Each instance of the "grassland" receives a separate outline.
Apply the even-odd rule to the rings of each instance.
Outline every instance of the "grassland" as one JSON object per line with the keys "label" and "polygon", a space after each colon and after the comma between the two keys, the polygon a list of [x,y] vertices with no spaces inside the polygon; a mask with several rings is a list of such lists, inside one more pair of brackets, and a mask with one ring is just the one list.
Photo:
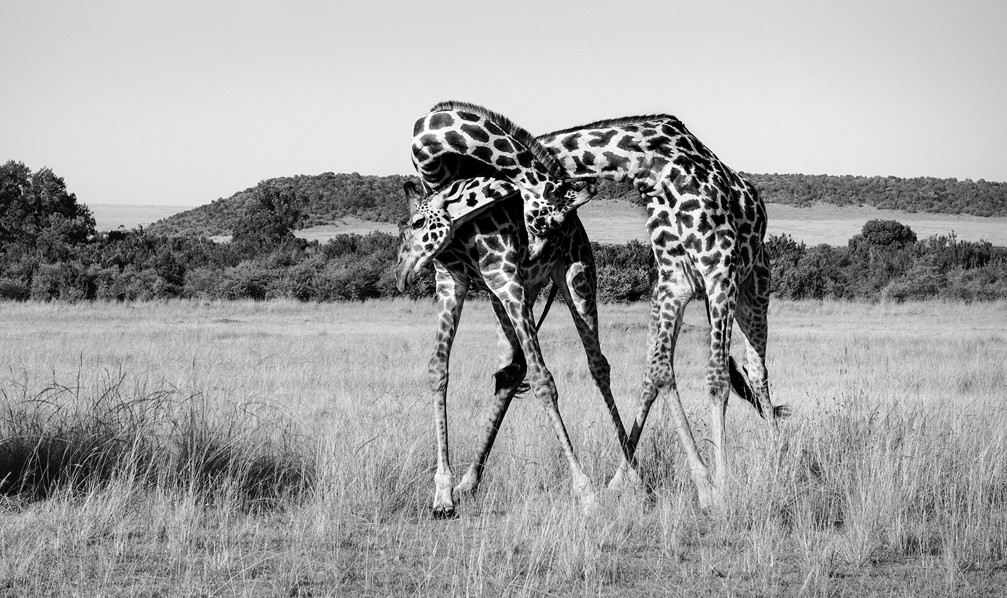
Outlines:
{"label": "grassland", "polygon": [[[208,496],[184,487],[142,485],[126,474],[33,502],[9,493],[0,503],[0,596],[83,595],[186,596],[778,596],[1001,596],[1007,580],[1007,392],[1007,304],[912,304],[774,303],[771,312],[770,372],[774,399],[795,408],[778,439],[770,436],[750,407],[733,400],[729,413],[733,475],[727,509],[714,515],[699,511],[673,432],[654,414],[642,447],[648,494],[601,495],[601,510],[585,516],[570,496],[567,468],[544,416],[531,397],[516,401],[502,429],[478,500],[463,503],[458,520],[436,522],[429,517],[433,459],[432,415],[424,374],[435,320],[432,304],[397,301],[322,305],[288,303],[0,304],[2,419],[15,418],[38,397],[92,404],[113,383],[124,404],[145,397],[198,397],[221,425],[253,415],[283,419],[284,426],[241,428],[234,440],[251,449],[295,445],[317,473],[311,491],[255,509],[228,490]],[[615,468],[617,451],[567,315],[556,312],[542,331],[543,350],[559,386],[563,413],[586,470],[600,487]],[[453,354],[450,405],[454,466],[463,467],[488,406],[494,368],[494,326],[488,305],[475,302],[467,308]],[[602,307],[603,345],[613,367],[614,391],[625,419],[630,417],[643,370],[647,311],[643,304]],[[707,438],[702,391],[706,319],[691,309],[677,352],[678,382],[699,439]],[[47,394],[55,386],[75,392]]]}

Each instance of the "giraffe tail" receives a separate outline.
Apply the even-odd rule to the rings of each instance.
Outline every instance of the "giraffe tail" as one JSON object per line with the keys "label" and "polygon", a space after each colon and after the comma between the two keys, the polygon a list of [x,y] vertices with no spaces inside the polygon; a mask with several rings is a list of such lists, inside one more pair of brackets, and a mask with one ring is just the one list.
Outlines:
{"label": "giraffe tail", "polygon": [[523,381],[526,373],[526,369],[523,363],[513,363],[498,371],[493,375],[495,383],[495,393],[499,395],[503,391],[509,391],[513,388],[513,396],[519,397],[530,390],[530,385]]}
{"label": "giraffe tail", "polygon": [[543,323],[555,299],[558,292],[558,285],[554,280],[549,294],[544,305],[543,310],[536,325],[536,333],[540,330]]}
{"label": "giraffe tail", "polygon": [[[758,397],[747,376],[737,363],[733,357],[729,357],[729,371],[731,384],[732,388],[737,395],[754,406],[761,417],[765,419],[766,414]],[[788,405],[778,405],[773,407],[773,414],[774,418],[782,419],[788,417],[791,411]]]}

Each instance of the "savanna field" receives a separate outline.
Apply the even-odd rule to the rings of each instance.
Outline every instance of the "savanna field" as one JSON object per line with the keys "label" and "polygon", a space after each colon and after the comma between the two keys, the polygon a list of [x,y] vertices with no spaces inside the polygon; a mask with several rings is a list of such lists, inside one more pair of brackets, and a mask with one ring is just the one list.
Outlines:
{"label": "savanna field", "polygon": [[[675,435],[656,408],[644,434],[640,460],[647,491],[614,495],[601,490],[598,509],[586,515],[571,496],[567,465],[543,413],[532,396],[515,401],[503,425],[477,498],[461,503],[459,518],[443,522],[430,518],[434,461],[433,414],[425,373],[436,322],[433,303],[400,300],[332,305],[288,302],[0,303],[0,402],[0,596],[1002,596],[1007,578],[1007,304],[773,302],[770,315],[769,369],[774,402],[790,404],[794,412],[774,438],[751,407],[733,398],[728,411],[732,480],[724,512],[701,512]],[[560,406],[581,460],[599,490],[615,470],[619,453],[569,317],[559,305],[540,333],[544,354],[559,386]],[[454,347],[449,402],[453,466],[457,476],[464,470],[487,412],[495,367],[495,325],[488,303],[471,301]],[[631,418],[645,363],[647,305],[601,305],[602,345],[612,365],[613,387],[624,420]],[[706,319],[696,304],[688,312],[676,355],[679,386],[701,447],[708,448],[702,372],[706,359]]]}

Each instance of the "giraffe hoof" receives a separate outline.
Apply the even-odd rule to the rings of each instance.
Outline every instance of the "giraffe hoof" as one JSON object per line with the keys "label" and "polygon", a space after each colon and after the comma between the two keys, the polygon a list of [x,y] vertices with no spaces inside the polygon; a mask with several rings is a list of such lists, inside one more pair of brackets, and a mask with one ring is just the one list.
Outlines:
{"label": "giraffe hoof", "polygon": [[714,514],[723,513],[726,508],[726,503],[722,488],[719,487],[712,483],[708,482],[703,484],[697,483],[697,487],[699,503],[701,510],[709,514]]}
{"label": "giraffe hoof", "polygon": [[433,508],[432,517],[436,520],[445,520],[458,518],[458,515],[453,506],[437,506]]}
{"label": "giraffe hoof", "polygon": [[623,491],[635,492],[646,489],[644,483],[637,470],[633,468],[628,468],[624,469],[620,468],[612,477],[607,486],[609,490],[618,492]]}

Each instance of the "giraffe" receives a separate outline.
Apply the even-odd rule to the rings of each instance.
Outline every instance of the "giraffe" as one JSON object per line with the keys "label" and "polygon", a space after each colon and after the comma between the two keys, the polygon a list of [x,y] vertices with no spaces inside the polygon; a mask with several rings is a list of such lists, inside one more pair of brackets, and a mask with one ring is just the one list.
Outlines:
{"label": "giraffe", "polygon": [[[567,176],[562,164],[528,132],[500,114],[470,104],[460,104],[442,109],[435,109],[416,121],[413,132],[412,159],[425,190],[437,192],[458,179],[483,176],[503,178],[522,186],[532,192],[525,195],[524,216],[529,242],[530,257],[536,257],[545,243],[545,236],[571,212],[592,198],[593,194],[564,180]],[[433,205],[442,202],[436,195],[423,200]],[[454,220],[457,215],[442,213],[442,219]]]}
{"label": "giraffe", "polygon": [[[660,393],[669,394],[673,422],[683,444],[702,506],[707,507],[721,501],[728,482],[726,407],[732,385],[759,410],[776,432],[779,420],[790,412],[785,406],[774,406],[770,398],[766,362],[770,269],[764,242],[767,219],[765,207],[754,186],[726,165],[674,116],[660,114],[606,120],[543,135],[537,139],[563,164],[571,178],[629,180],[648,202],[647,226],[658,267],[658,279],[653,289],[647,370],[629,441],[629,454],[634,452],[652,403]],[[710,355],[706,378],[707,397],[710,404],[716,480],[712,479],[693,438],[676,385],[672,359],[686,304],[697,295],[705,298],[710,326]],[[735,319],[746,341],[746,371],[739,370],[729,354],[732,330]],[[618,486],[635,463],[624,460],[610,485]]]}
{"label": "giraffe", "polygon": [[[592,504],[594,491],[591,482],[579,464],[558,408],[555,384],[541,354],[531,308],[539,292],[550,280],[567,302],[587,356],[589,368],[605,402],[626,459],[627,436],[610,389],[610,367],[601,350],[598,331],[594,261],[587,235],[575,213],[562,222],[554,242],[546,243],[538,257],[531,259],[522,211],[529,190],[514,183],[483,177],[460,180],[449,186],[448,202],[465,204],[482,196],[492,202],[491,207],[456,227],[448,240],[428,235],[430,213],[419,209],[428,202],[419,201],[417,189],[408,183],[405,190],[410,206],[410,225],[400,228],[401,245],[396,270],[397,285],[402,292],[425,262],[411,258],[416,254],[433,257],[436,276],[438,323],[434,354],[429,365],[430,385],[434,395],[437,449],[433,513],[435,518],[453,517],[456,496],[476,493],[485,464],[505,414],[514,395],[527,387],[522,384],[527,373],[531,389],[546,411],[569,464],[573,479],[573,490],[587,508]],[[496,386],[491,414],[478,445],[477,454],[459,484],[455,485],[449,457],[446,403],[450,352],[467,292],[471,287],[487,289],[498,321],[500,370],[495,374]]]}
{"label": "giraffe", "polygon": [[[773,430],[778,430],[777,420],[790,412],[785,406],[773,406],[769,394],[766,355],[770,270],[763,242],[766,225],[766,210],[754,187],[721,161],[674,116],[661,114],[605,120],[532,138],[520,137],[523,144],[540,156],[544,147],[562,166],[567,178],[630,180],[648,203],[648,228],[659,273],[651,297],[651,322],[648,338],[648,365],[624,460],[609,485],[618,488],[629,474],[636,478],[635,450],[651,407],[659,394],[668,395],[673,422],[683,445],[702,507],[721,502],[728,481],[726,407],[732,386],[768,420]],[[705,296],[710,326],[710,356],[706,378],[707,396],[711,411],[715,469],[715,480],[700,454],[679,397],[674,374],[673,356],[685,306],[696,296]],[[433,107],[431,114],[450,112],[480,115],[494,122],[498,115],[476,105],[446,101]],[[746,370],[740,370],[729,353],[732,328],[736,319],[746,342]],[[559,218],[545,222],[536,234],[545,237],[554,229],[549,226]],[[471,159],[456,147],[456,163]],[[553,212],[562,215],[566,206],[556,205]],[[508,131],[517,126],[506,120]]]}

